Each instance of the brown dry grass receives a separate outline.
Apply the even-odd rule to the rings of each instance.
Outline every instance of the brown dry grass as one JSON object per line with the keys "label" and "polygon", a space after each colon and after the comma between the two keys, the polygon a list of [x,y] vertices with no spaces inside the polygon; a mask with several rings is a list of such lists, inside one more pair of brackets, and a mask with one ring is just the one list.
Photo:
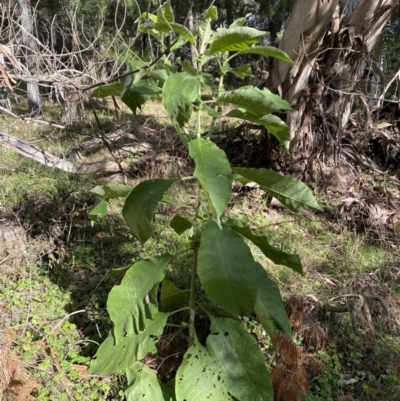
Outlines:
{"label": "brown dry grass", "polygon": [[281,332],[278,332],[273,345],[276,351],[275,359],[276,363],[272,371],[272,380],[276,401],[294,401],[301,400],[307,392],[308,388],[307,377],[306,372],[302,363],[301,354],[301,349],[295,345],[292,341]]}
{"label": "brown dry grass", "polygon": [[30,379],[24,368],[23,363],[18,355],[12,349],[12,343],[13,335],[11,329],[5,329],[0,332],[0,401],[25,401],[34,400],[34,398],[31,394],[38,386],[38,384]]}

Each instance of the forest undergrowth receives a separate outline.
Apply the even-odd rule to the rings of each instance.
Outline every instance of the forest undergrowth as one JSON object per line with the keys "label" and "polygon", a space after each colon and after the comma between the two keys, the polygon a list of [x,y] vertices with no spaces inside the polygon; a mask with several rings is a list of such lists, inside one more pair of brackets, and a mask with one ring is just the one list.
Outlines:
{"label": "forest undergrowth", "polygon": [[[150,240],[143,246],[132,239],[119,211],[122,204],[116,199],[107,215],[92,226],[88,215],[99,200],[90,190],[100,183],[119,182],[125,178],[118,175],[75,175],[48,169],[0,146],[0,242],[0,325],[3,329],[0,333],[0,400],[124,400],[124,378],[95,376],[87,373],[92,358],[111,326],[106,309],[107,296],[111,288],[120,281],[124,270],[140,257],[167,252],[178,253],[184,250],[185,235],[179,236],[163,221],[163,216],[172,216],[173,209],[166,207],[160,210],[156,226],[157,240]],[[226,213],[232,217],[252,216],[251,229],[258,234],[268,235],[274,245],[300,255],[305,271],[304,276],[272,264],[255,248],[253,253],[268,269],[279,285],[293,329],[293,338],[307,375],[295,385],[306,388],[308,401],[352,400],[393,401],[400,399],[400,303],[400,265],[399,238],[394,230],[384,226],[360,227],[344,215],[340,196],[325,188],[315,187],[316,195],[325,212],[304,212],[297,215],[281,208],[256,187],[234,188],[234,197]],[[40,141],[42,146],[61,156],[88,138],[34,124],[29,125],[6,117],[0,123],[0,129],[21,138]],[[176,176],[191,169],[184,151],[169,140],[167,161],[161,158],[148,159],[125,181],[132,185],[145,178]],[[158,346],[163,361],[146,361],[148,366],[163,371],[164,380],[171,379],[184,351],[187,335],[183,330],[164,332]],[[169,138],[163,115],[157,115],[157,106],[153,104],[136,119],[126,116],[125,122],[135,134],[144,132],[147,136]],[[262,163],[262,154],[255,149],[257,135],[246,132],[236,140],[221,142],[228,154],[238,157],[241,144],[251,150],[244,163],[251,163],[250,156]],[[276,361],[270,341],[256,319],[250,318],[246,322],[247,329],[258,339],[268,364],[273,365]],[[175,276],[175,283],[184,287],[189,277],[188,269],[190,264],[182,253],[179,267],[172,265],[166,275]],[[273,376],[276,394],[285,400],[285,382],[294,379],[276,369]],[[188,183],[184,182],[173,188],[173,198],[188,203]],[[104,132],[113,128],[110,117],[104,111],[100,116]],[[78,128],[89,135],[96,129],[94,121]],[[94,159],[106,157],[107,151],[100,149],[90,156]],[[363,181],[376,183],[376,177],[364,175]],[[230,127],[230,121],[223,121],[219,133]],[[391,191],[389,182],[384,187]]]}

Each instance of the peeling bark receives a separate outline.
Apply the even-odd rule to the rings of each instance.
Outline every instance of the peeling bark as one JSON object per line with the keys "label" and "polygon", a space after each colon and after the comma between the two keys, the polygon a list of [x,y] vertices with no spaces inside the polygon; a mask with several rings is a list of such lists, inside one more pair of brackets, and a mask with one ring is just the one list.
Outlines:
{"label": "peeling bark", "polygon": [[292,14],[279,47],[293,59],[294,66],[275,60],[272,76],[272,89],[280,93],[293,106],[293,111],[289,113],[288,122],[291,132],[291,148],[293,153],[307,158],[314,154],[322,152],[326,155],[333,155],[336,162],[340,146],[342,132],[349,120],[355,96],[362,94],[365,87],[364,75],[367,68],[380,80],[383,75],[379,66],[371,53],[381,33],[389,19],[397,0],[366,0],[339,2],[346,3],[338,19],[338,0],[296,0]]}

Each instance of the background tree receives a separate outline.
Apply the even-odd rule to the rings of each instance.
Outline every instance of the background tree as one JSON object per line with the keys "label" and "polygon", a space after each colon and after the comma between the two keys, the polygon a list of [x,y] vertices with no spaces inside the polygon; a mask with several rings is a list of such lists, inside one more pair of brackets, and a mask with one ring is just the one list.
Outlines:
{"label": "background tree", "polygon": [[[21,10],[20,19],[21,17],[22,35],[22,42],[23,48],[22,50],[25,56],[26,66],[30,75],[36,75],[37,71],[37,59],[35,55],[37,47],[35,41],[33,25],[34,21],[32,15],[30,1],[28,0],[18,0]],[[41,115],[41,101],[39,93],[39,87],[37,82],[27,82],[27,91],[29,112],[33,116]]]}
{"label": "background tree", "polygon": [[365,105],[365,81],[373,75],[378,83],[381,91],[384,78],[382,52],[376,47],[379,43],[379,39],[397,4],[395,0],[377,1],[379,0],[342,1],[330,0],[326,1],[296,0],[294,4],[293,10],[279,45],[296,63],[292,66],[274,60],[272,72],[272,88],[283,96],[293,106],[293,111],[288,114],[288,123],[291,133],[291,148],[297,156],[307,158],[322,151],[336,164],[340,153],[342,136],[351,114],[355,98],[360,96],[361,104]]}

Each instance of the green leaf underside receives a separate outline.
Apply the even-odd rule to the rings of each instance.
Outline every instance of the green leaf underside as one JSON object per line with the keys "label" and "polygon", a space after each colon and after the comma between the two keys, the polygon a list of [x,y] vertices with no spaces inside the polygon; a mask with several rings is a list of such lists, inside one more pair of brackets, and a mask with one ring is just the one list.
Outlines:
{"label": "green leaf underside", "polygon": [[257,297],[255,309],[256,314],[265,329],[273,340],[275,336],[275,330],[271,330],[271,326],[275,326],[286,334],[291,338],[291,327],[280,293],[278,286],[269,276],[261,264],[256,261],[255,268],[256,266],[257,288]]}
{"label": "green leaf underside", "polygon": [[194,343],[186,352],[176,375],[176,401],[232,401],[226,381],[222,377],[222,369],[217,359],[211,355],[205,347],[201,345],[196,336]]}
{"label": "green leaf underside", "polygon": [[133,70],[140,69],[144,69],[151,61],[151,57],[147,56],[142,57],[144,58],[139,58],[135,55],[134,54],[130,54],[128,57],[127,62],[128,66]]}
{"label": "green leaf underside", "polygon": [[127,185],[119,184],[106,184],[108,185],[97,186],[95,187],[90,191],[104,197],[106,200],[116,198],[122,197],[126,197],[128,194],[132,189],[132,187]]}
{"label": "green leaf underside", "polygon": [[134,187],[126,198],[125,201],[122,212],[123,216],[129,227],[133,236],[139,240],[143,245],[149,238],[153,236],[152,220],[154,212],[158,204],[162,199],[164,194],[172,185],[177,180],[170,180],[157,179],[153,180],[146,180]]}
{"label": "green leaf underside", "polygon": [[109,96],[116,96],[120,97],[125,84],[121,83],[110,83],[112,84],[103,85],[95,89],[90,96],[92,98],[98,97],[99,98],[103,98]]}
{"label": "green leaf underside", "polygon": [[250,113],[259,117],[272,113],[290,109],[290,105],[284,100],[277,95],[274,94],[267,89],[261,89],[251,86],[244,86],[244,87],[228,92],[221,93],[216,100],[217,103],[230,103],[250,111]]}
{"label": "green leaf underside", "polygon": [[204,227],[201,236],[201,242],[198,257],[198,273],[202,285],[210,299],[227,311],[235,315],[247,316],[253,311],[256,298],[257,287],[254,266],[254,260],[249,248],[245,243],[242,237],[228,226],[222,224],[222,231],[213,220],[209,220]]}
{"label": "green leaf underside", "polygon": [[96,357],[91,366],[89,372],[95,374],[107,375],[120,372],[132,366],[133,363],[144,358],[149,353],[157,353],[156,344],[164,329],[167,320],[170,314],[168,313],[156,313],[152,319],[145,322],[145,330],[136,335],[129,337],[124,337],[115,346],[115,341],[111,331],[107,338],[100,346],[96,353]]}
{"label": "green leaf underside", "polygon": [[230,28],[240,27],[244,25],[246,22],[246,17],[239,17],[241,18],[237,18],[229,27]]}
{"label": "green leaf underside", "polygon": [[252,76],[252,71],[250,65],[241,65],[241,66],[234,68],[227,68],[226,71],[229,72],[230,72],[241,79],[244,79],[245,77]]}
{"label": "green leaf underside", "polygon": [[214,78],[212,75],[212,74],[207,73],[203,73],[201,76],[201,82],[204,87],[211,93],[212,93],[212,86],[214,82]]}
{"label": "green leaf underside", "polygon": [[166,70],[164,69],[157,69],[159,70],[148,71],[147,74],[152,77],[155,81],[157,81],[161,84],[162,84],[167,80],[169,76]]}
{"label": "green leaf underside", "polygon": [[260,31],[254,28],[246,27],[237,27],[233,28],[221,28],[217,29],[210,47],[210,55],[216,52],[227,51],[236,51],[245,50],[257,43],[260,38],[266,36],[267,32]]}
{"label": "green leaf underside", "polygon": [[137,110],[148,100],[153,97],[158,93],[161,92],[161,88],[153,81],[149,79],[149,82],[145,80],[141,80],[131,85],[130,86],[126,85],[122,93],[121,100],[131,109],[134,114],[136,114]]}
{"label": "green leaf underside", "polygon": [[265,114],[261,116],[258,116],[249,111],[244,109],[239,108],[233,110],[229,112],[226,116],[251,121],[262,125],[272,134],[284,145],[286,149],[289,149],[290,131],[286,123],[276,116],[271,114]]}
{"label": "green leaf underside", "polygon": [[218,219],[226,209],[232,192],[232,186],[231,167],[224,151],[210,141],[200,138],[198,138],[189,142],[189,153],[195,162],[195,171],[193,175],[198,179],[202,188],[205,192],[214,215]]}
{"label": "green leaf underside", "polygon": [[236,55],[249,54],[253,54],[266,56],[275,58],[289,63],[293,64],[293,62],[287,54],[283,51],[275,47],[267,46],[254,46],[247,49],[237,52]]}
{"label": "green leaf underside", "polygon": [[200,38],[201,38],[200,43],[200,54],[204,53],[204,51],[212,34],[211,23],[212,20],[216,20],[218,18],[218,14],[217,9],[216,7],[212,5],[203,13],[203,17],[202,21],[201,21],[198,29]]}
{"label": "green leaf underside", "polygon": [[168,279],[164,279],[162,283],[161,290],[160,299],[161,307],[163,311],[168,312],[173,311],[181,307],[187,302],[187,293],[175,286],[175,284]]}
{"label": "green leaf underside", "polygon": [[213,60],[217,60],[218,59],[218,55],[201,54],[199,58],[201,63],[202,68],[203,67],[211,61]]}
{"label": "green leaf underside", "polygon": [[184,60],[182,60],[179,58],[178,57],[177,62],[180,66],[181,65],[185,72],[192,76],[197,76],[197,72],[192,66],[190,63]]}
{"label": "green leaf underside", "polygon": [[244,226],[239,221],[231,219],[227,223],[231,228],[242,235],[247,238],[251,241],[261,250],[263,254],[273,262],[278,265],[283,265],[288,267],[301,274],[303,273],[303,269],[299,255],[295,254],[290,254],[279,249],[279,248],[272,246],[269,242],[268,237],[264,236],[258,236],[254,235],[248,227]]}
{"label": "green leaf underside", "polygon": [[155,14],[149,13],[146,11],[141,14],[139,18],[142,19],[150,18],[148,19],[152,20],[150,21],[157,22],[157,16]]}
{"label": "green leaf underside", "polygon": [[207,111],[208,115],[214,118],[217,118],[218,116],[218,115],[217,111],[216,111],[210,107],[206,106],[205,107],[204,109]]}
{"label": "green leaf underside", "polygon": [[157,14],[157,22],[159,23],[161,22],[170,23],[175,21],[172,7],[171,6],[170,1],[167,1],[163,6],[158,9]]}
{"label": "green leaf underside", "polygon": [[211,333],[207,338],[207,348],[213,357],[218,359],[222,372],[222,377],[228,386],[229,392],[236,399],[242,401],[269,401],[273,400],[273,389],[269,371],[265,363],[264,357],[256,341],[241,324],[233,320],[226,318],[217,318],[210,315],[211,325]]}
{"label": "green leaf underside", "polygon": [[167,254],[149,259],[142,260],[132,265],[126,273],[120,284],[113,287],[108,297],[107,308],[111,319],[114,324],[113,332],[116,343],[126,336],[132,336],[141,332],[145,327],[145,322],[152,318],[152,314],[157,310],[156,300],[149,299],[149,294],[155,285],[161,282],[164,278],[167,267],[172,259],[172,255]]}
{"label": "green leaf underside", "polygon": [[183,46],[188,40],[186,38],[182,38],[178,40],[171,46],[170,51],[171,53]]}
{"label": "green leaf underside", "polygon": [[179,235],[180,235],[184,232],[189,229],[193,226],[191,222],[187,219],[179,215],[175,215],[171,221],[170,220],[170,225],[173,230]]}
{"label": "green leaf underside", "polygon": [[192,103],[198,96],[200,81],[200,76],[193,76],[185,72],[180,73],[172,73],[163,86],[163,97],[162,101],[165,109],[170,118],[180,126],[183,127],[190,119],[192,112]]}
{"label": "green leaf underside", "polygon": [[165,385],[159,382],[156,374],[146,365],[140,362],[136,362],[126,371],[128,382],[128,387],[125,391],[126,401],[150,400],[153,401],[166,401],[173,400],[172,396],[168,396],[168,391]]}
{"label": "green leaf underside", "polygon": [[160,32],[168,33],[173,32],[181,36],[186,38],[190,43],[190,44],[195,45],[195,40],[189,29],[182,25],[178,23],[174,22],[155,22],[157,23],[152,22],[138,25],[138,31],[146,33],[153,30],[156,30]]}
{"label": "green leaf underside", "polygon": [[300,181],[292,177],[285,177],[274,171],[263,168],[258,169],[252,168],[233,168],[234,172],[246,178],[259,184],[261,188],[273,196],[284,205],[294,212],[298,212],[307,208],[312,208],[318,210],[322,210],[314,197],[310,188]]}
{"label": "green leaf underside", "polygon": [[98,218],[107,214],[107,208],[108,204],[107,202],[103,200],[93,209],[89,212],[89,217],[91,221],[96,221]]}
{"label": "green leaf underside", "polygon": [[164,194],[163,199],[162,197],[162,202],[168,204],[169,204],[175,207],[185,207],[189,208],[190,207],[186,205],[182,205],[177,202],[171,198],[168,194]]}

